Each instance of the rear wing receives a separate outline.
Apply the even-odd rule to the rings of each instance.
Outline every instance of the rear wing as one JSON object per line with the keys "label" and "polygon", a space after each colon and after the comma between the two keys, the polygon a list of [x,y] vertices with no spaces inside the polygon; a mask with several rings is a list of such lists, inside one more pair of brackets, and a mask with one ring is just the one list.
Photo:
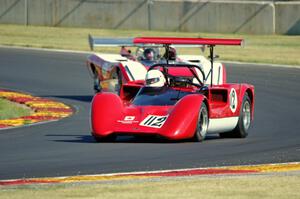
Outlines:
{"label": "rear wing", "polygon": [[243,42],[244,43],[242,39],[227,39],[205,38],[192,38],[158,37],[147,37],[125,38],[102,38],[92,37],[90,34],[88,37],[90,49],[94,51],[94,47],[113,47],[128,46],[126,47],[135,46],[160,46],[162,47],[166,45],[171,45],[175,47],[201,47],[205,45],[209,46],[222,45],[236,45],[243,46]]}

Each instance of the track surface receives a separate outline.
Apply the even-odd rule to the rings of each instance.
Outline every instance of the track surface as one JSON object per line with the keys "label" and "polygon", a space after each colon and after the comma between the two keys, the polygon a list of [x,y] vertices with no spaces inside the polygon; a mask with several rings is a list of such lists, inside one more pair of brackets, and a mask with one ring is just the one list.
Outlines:
{"label": "track surface", "polygon": [[0,48],[0,87],[28,92],[34,95],[56,99],[73,106],[77,111],[73,116],[57,122],[0,131],[0,179],[8,179],[28,177],[62,176],[71,175],[153,170],[232,165],[237,165],[280,162],[300,161],[300,69],[274,68],[262,66],[254,66],[227,64],[228,82],[247,82],[255,85],[256,93],[255,120],[249,136],[245,139],[221,139],[217,136],[211,136],[201,143],[186,142],[172,143],[161,142],[160,140],[139,140],[129,137],[118,138],[116,143],[96,143],[90,135],[89,118],[90,103],[93,95],[91,79],[85,66],[86,55],[81,54],[49,52],[43,51]]}

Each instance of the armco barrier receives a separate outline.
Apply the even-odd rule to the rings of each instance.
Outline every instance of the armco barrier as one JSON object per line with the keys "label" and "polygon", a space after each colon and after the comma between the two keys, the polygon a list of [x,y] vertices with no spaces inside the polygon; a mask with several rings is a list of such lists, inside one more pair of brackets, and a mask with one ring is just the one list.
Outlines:
{"label": "armco barrier", "polygon": [[272,34],[274,30],[274,19],[273,15],[274,7],[272,3],[266,2],[257,3],[249,2],[220,2],[196,1],[175,2],[171,3],[164,1],[157,1],[153,6],[153,16],[159,16],[158,20],[153,20],[153,29],[162,30],[171,30],[193,32],[215,32],[238,33],[268,34]]}
{"label": "armco barrier", "polygon": [[77,27],[87,27],[117,29],[135,29],[197,32],[243,33],[258,34],[272,34],[276,33],[285,34],[299,34],[300,5],[297,1],[282,3],[275,1],[244,1],[212,0],[105,0],[6,0],[0,0],[0,23],[54,26]]}
{"label": "armco barrier", "polygon": [[298,35],[300,35],[300,1],[296,2],[279,2],[275,3],[276,13],[276,19],[275,17],[276,25],[276,33],[279,34]]}

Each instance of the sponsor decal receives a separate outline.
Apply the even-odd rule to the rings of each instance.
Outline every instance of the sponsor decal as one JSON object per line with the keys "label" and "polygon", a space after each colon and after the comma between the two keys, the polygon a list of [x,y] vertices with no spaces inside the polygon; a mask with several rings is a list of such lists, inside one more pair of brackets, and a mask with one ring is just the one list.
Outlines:
{"label": "sponsor decal", "polygon": [[169,115],[165,116],[160,116],[152,115],[148,115],[140,124],[141,126],[145,126],[155,128],[161,128],[165,122],[168,116]]}
{"label": "sponsor decal", "polygon": [[123,120],[119,120],[116,122],[119,122],[123,124],[129,124],[136,123],[139,121],[135,121],[135,116],[125,116]]}
{"label": "sponsor decal", "polygon": [[235,112],[237,108],[238,103],[236,90],[233,88],[232,88],[230,92],[229,98],[230,102],[230,108],[233,113],[235,113]]}
{"label": "sponsor decal", "polygon": [[124,121],[133,121],[135,118],[135,116],[125,116]]}

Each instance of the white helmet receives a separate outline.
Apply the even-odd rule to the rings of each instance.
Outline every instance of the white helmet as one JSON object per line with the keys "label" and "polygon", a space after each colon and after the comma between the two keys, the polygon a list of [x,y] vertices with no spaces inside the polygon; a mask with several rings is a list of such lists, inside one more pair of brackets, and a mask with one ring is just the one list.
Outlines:
{"label": "white helmet", "polygon": [[165,85],[166,81],[166,80],[163,74],[160,70],[151,70],[147,72],[146,77],[146,86],[153,87],[163,87]]}

